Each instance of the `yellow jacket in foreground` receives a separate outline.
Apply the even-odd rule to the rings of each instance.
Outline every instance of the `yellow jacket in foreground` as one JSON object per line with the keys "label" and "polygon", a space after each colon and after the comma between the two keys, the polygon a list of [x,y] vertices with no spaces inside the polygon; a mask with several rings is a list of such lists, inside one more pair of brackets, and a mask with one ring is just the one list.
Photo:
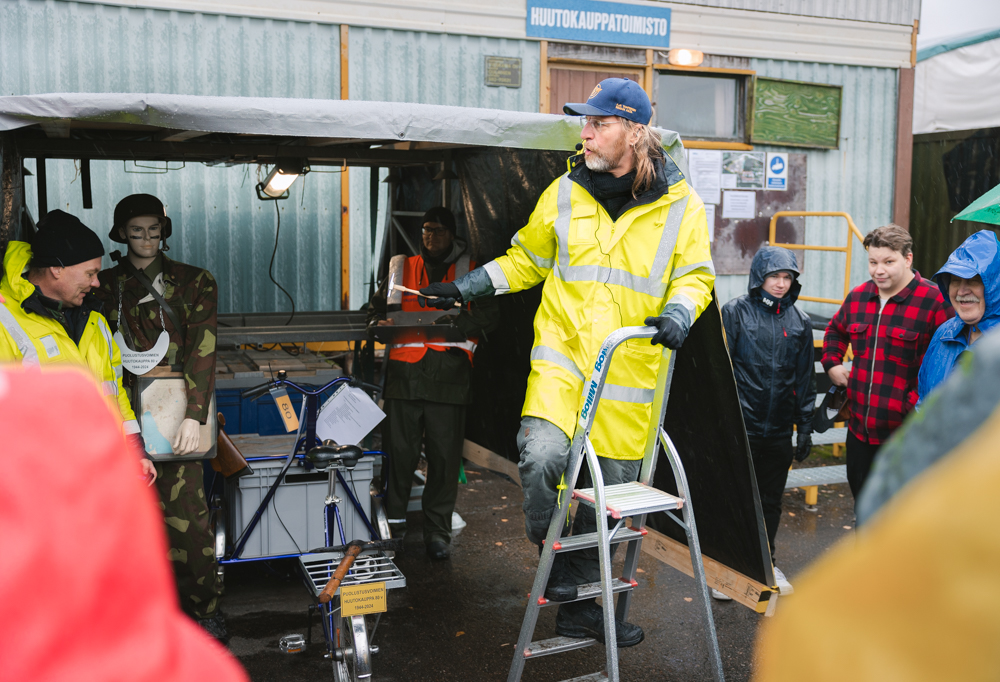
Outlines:
{"label": "yellow jacket in foreground", "polygon": [[[615,221],[585,187],[590,173],[576,156],[576,167],[553,182],[543,193],[527,225],[515,235],[508,253],[485,266],[498,294],[524,290],[544,281],[542,299],[534,320],[535,341],[531,352],[531,368],[522,415],[543,418],[557,425],[571,438],[583,399],[584,378],[589,376],[602,343],[610,333],[624,326],[642,326],[646,317],[660,315],[667,306],[683,306],[691,324],[710,302],[714,278],[704,206],[670,158],[666,159],[651,190],[639,196]],[[642,459],[662,348],[645,339],[629,340],[615,351],[590,438],[599,456],[624,460]]]}
{"label": "yellow jacket in foreground", "polygon": [[97,382],[110,408],[120,417],[124,434],[138,433],[140,429],[121,382],[122,370],[119,350],[113,339],[106,319],[98,311],[91,311],[79,344],[74,343],[60,322],[53,318],[26,311],[21,305],[35,292],[35,286],[23,277],[31,258],[30,244],[13,240],[8,245],[4,260],[4,272],[0,285],[0,292],[7,302],[0,305],[0,363],[19,363],[26,367],[37,367],[53,364],[69,364],[87,367]]}

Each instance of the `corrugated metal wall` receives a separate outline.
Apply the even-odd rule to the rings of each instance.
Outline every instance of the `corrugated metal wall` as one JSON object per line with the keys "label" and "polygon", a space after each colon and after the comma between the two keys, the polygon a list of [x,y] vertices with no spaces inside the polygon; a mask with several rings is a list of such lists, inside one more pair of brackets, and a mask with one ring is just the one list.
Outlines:
{"label": "corrugated metal wall", "polygon": [[[0,1],[0,93],[14,95],[53,92],[151,92],[208,95],[339,98],[339,26],[138,9],[56,1]],[[166,204],[175,226],[169,256],[211,270],[219,282],[221,312],[289,310],[288,301],[269,280],[267,272],[275,237],[275,204],[257,200],[253,187],[257,180],[257,167],[208,167],[198,164],[164,174],[126,174],[122,162],[92,162],[94,210],[84,211],[73,161],[47,161],[49,207],[73,212],[105,238],[116,201],[133,192],[156,193]],[[275,277],[294,295],[299,310],[336,309],[339,301],[340,177],[315,173],[295,183],[290,200],[278,202],[282,216],[281,237],[275,262]],[[35,214],[37,203],[33,178],[28,178],[28,206]],[[33,160],[25,165],[34,172]]]}
{"label": "corrugated metal wall", "polygon": [[[349,36],[349,97],[354,100],[414,102],[538,112],[540,60],[538,42],[492,38],[352,27]],[[369,225],[370,173],[367,169],[350,168],[351,234],[351,264],[350,305],[355,309],[367,300],[372,250]],[[522,58],[522,79],[520,88],[489,87],[484,84],[485,57],[491,55]],[[381,184],[380,208],[386,206],[385,185]],[[384,225],[384,218],[378,217],[379,229]]]}
{"label": "corrugated metal wall", "polygon": [[883,23],[910,25],[920,17],[920,0],[669,0],[673,3],[742,10],[769,12],[802,16],[830,18]]}
{"label": "corrugated metal wall", "polygon": [[[862,234],[891,221],[894,180],[896,110],[897,102],[897,70],[766,60],[752,60],[751,67],[758,75],[800,81],[843,85],[843,95],[841,113],[840,148],[836,150],[807,150],[807,211],[845,211],[851,215]],[[845,255],[838,253],[807,252],[802,279],[802,294],[832,298],[843,298]],[[845,221],[838,218],[807,218],[806,223],[806,244],[843,246],[846,239]],[[720,301],[724,302],[746,292],[747,276],[719,276],[716,286]],[[868,279],[866,252],[855,237],[851,278],[852,287]],[[832,316],[837,306],[826,304],[802,303],[804,310]],[[797,148],[756,145],[755,151],[805,151]]]}

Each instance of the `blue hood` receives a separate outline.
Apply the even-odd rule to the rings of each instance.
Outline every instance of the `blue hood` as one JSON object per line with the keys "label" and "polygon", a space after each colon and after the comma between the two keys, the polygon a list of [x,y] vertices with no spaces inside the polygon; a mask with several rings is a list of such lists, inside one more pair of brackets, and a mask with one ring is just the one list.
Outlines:
{"label": "blue hood", "polygon": [[759,291],[767,275],[780,271],[790,271],[793,275],[793,282],[785,299],[789,305],[795,304],[801,289],[801,285],[798,280],[799,271],[795,255],[788,249],[772,246],[762,246],[755,255],[752,261],[748,285],[748,292],[751,297],[759,296]]}
{"label": "blue hood", "polygon": [[994,233],[987,230],[982,230],[967,238],[950,256],[942,268],[935,274],[934,278],[942,292],[945,300],[950,302],[948,291],[951,275],[969,280],[978,274],[984,283],[985,309],[983,317],[978,326],[983,330],[993,327],[1000,321],[1000,246]]}

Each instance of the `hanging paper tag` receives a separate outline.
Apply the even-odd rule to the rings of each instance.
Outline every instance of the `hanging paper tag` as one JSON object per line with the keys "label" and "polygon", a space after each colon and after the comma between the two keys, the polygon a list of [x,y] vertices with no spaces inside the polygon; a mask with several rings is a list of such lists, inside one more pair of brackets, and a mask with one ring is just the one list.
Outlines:
{"label": "hanging paper tag", "polygon": [[287,432],[293,432],[298,430],[299,426],[299,422],[298,417],[295,412],[290,398],[287,391],[283,388],[276,388],[269,391],[274,400],[285,426]]}

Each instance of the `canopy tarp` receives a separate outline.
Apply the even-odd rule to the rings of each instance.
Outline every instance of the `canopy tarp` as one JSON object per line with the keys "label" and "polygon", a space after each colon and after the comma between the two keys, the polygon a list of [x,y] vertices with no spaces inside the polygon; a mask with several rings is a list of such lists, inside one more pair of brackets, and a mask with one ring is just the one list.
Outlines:
{"label": "canopy tarp", "polygon": [[[162,130],[179,131],[160,140],[177,142],[214,134],[245,135],[296,139],[318,138],[308,143],[321,147],[326,145],[381,146],[411,143],[440,146],[451,145],[570,151],[580,142],[580,117],[428,104],[340,100],[231,97],[158,94],[59,93],[0,97],[0,132],[14,131],[39,123],[49,137],[70,137],[74,130],[113,131]],[[684,166],[680,137],[676,132],[660,130],[664,146],[683,170]]]}

